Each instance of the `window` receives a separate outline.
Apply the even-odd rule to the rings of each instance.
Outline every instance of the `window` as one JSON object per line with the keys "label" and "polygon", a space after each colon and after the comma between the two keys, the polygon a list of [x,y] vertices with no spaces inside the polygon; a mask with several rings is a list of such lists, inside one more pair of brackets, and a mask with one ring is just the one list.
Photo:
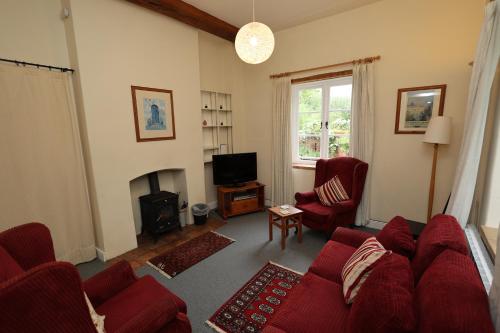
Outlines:
{"label": "window", "polygon": [[305,83],[293,85],[292,92],[292,145],[293,163],[300,164],[313,164],[318,159],[349,155],[350,145],[352,76]]}

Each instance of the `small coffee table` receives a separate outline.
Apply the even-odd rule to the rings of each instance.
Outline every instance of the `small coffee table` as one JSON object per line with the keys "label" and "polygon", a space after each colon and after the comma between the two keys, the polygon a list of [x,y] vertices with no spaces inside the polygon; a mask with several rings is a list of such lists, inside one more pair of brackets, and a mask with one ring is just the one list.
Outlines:
{"label": "small coffee table", "polygon": [[296,228],[298,235],[298,242],[301,243],[302,241],[302,215],[303,211],[294,207],[290,206],[286,211],[281,209],[279,206],[268,208],[269,214],[269,241],[273,241],[273,224],[281,229],[281,249],[284,250],[285,246],[286,239],[288,235],[288,229],[292,228]]}

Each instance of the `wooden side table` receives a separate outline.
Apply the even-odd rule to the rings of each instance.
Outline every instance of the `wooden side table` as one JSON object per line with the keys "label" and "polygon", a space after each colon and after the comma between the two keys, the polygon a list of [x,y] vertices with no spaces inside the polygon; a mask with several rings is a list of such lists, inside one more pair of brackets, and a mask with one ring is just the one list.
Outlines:
{"label": "wooden side table", "polygon": [[287,211],[281,210],[279,206],[268,209],[269,213],[269,240],[272,241],[273,239],[273,224],[281,229],[281,249],[284,250],[285,246],[286,239],[288,235],[288,230],[291,228],[297,228],[298,238],[298,242],[301,243],[302,241],[302,211],[294,207],[289,207]]}

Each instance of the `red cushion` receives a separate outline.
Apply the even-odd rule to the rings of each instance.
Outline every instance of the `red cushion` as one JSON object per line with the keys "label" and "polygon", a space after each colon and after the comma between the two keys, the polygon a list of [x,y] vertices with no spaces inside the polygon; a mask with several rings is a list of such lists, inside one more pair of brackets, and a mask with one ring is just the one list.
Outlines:
{"label": "red cushion", "polygon": [[362,286],[351,308],[347,333],[354,333],[368,332],[372,333],[397,333],[414,332],[416,327],[416,321],[413,309],[413,277],[410,265],[407,258],[394,254],[384,256],[374,268]]}
{"label": "red cushion", "polygon": [[279,310],[271,320],[270,325],[289,333],[318,332],[345,332],[349,311],[349,307],[343,302],[342,286],[316,275],[312,273],[307,273],[285,303]]}
{"label": "red cushion", "polygon": [[5,281],[22,273],[23,273],[23,270],[4,248],[0,246],[0,282]]}
{"label": "red cushion", "polygon": [[421,278],[417,286],[415,298],[417,314],[419,318],[418,331],[424,333],[430,332],[449,333],[493,333],[494,331],[491,320],[487,295],[473,262],[469,257],[451,250],[444,250],[434,261]]}
{"label": "red cushion", "polygon": [[378,233],[376,237],[379,242],[387,249],[409,258],[413,256],[415,249],[415,242],[412,235],[408,224],[404,218],[400,216],[396,216]]}
{"label": "red cushion", "polygon": [[324,278],[342,285],[342,279],[341,275],[342,269],[347,261],[356,250],[356,248],[334,241],[328,241],[310,267],[309,271],[314,273]]}
{"label": "red cushion", "polygon": [[428,223],[419,237],[417,241],[415,255],[411,263],[416,281],[418,281],[425,271],[437,256],[447,249],[451,249],[466,255],[468,251],[463,230],[462,229],[455,218],[451,216],[439,214],[433,217]]}
{"label": "red cushion", "polygon": [[127,322],[132,320],[136,321],[139,316],[145,332],[156,332],[167,323],[176,317],[176,315],[180,310],[176,300],[170,292],[156,281],[152,276],[144,276],[136,282],[96,308],[96,312],[106,316],[105,321],[105,328],[108,333],[115,332],[121,327],[127,325]]}

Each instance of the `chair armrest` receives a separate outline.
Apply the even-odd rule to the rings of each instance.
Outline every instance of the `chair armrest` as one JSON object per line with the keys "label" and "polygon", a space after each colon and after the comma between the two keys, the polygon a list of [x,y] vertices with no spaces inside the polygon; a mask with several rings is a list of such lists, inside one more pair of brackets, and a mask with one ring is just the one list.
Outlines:
{"label": "chair armrest", "polygon": [[348,212],[356,208],[356,206],[353,200],[351,199],[352,200],[347,200],[335,203],[331,206],[332,210],[333,210],[335,215],[341,213]]}
{"label": "chair armrest", "polygon": [[366,179],[368,170],[368,164],[364,162],[360,162],[355,166],[353,174],[352,200],[353,200],[356,206],[359,204],[362,198]]}
{"label": "chair armrest", "polygon": [[336,228],[331,237],[331,240],[334,241],[339,242],[352,247],[357,248],[367,239],[376,235],[365,232],[357,230],[347,228],[343,227]]}
{"label": "chair armrest", "polygon": [[79,274],[74,266],[68,263],[59,262],[43,264],[0,284],[0,325],[2,333],[36,332],[41,333],[63,333],[67,332],[84,333],[96,333],[84,296]]}
{"label": "chair armrest", "polygon": [[83,287],[90,301],[95,308],[102,304],[109,299],[132,284],[138,279],[134,273],[129,263],[123,260],[122,260],[103,271],[88,279],[83,283]]}
{"label": "chair armrest", "polygon": [[279,328],[273,327],[275,326],[268,325],[263,329],[262,333],[285,333],[287,332]]}
{"label": "chair armrest", "polygon": [[299,192],[295,193],[295,198],[297,202],[297,204],[305,204],[305,203],[317,201],[317,195],[316,193],[312,191],[313,192]]}
{"label": "chair armrest", "polygon": [[44,225],[40,223],[29,223],[12,228],[0,233],[0,245],[6,249],[9,253],[25,271],[42,264],[55,261],[54,249],[49,229]]}

